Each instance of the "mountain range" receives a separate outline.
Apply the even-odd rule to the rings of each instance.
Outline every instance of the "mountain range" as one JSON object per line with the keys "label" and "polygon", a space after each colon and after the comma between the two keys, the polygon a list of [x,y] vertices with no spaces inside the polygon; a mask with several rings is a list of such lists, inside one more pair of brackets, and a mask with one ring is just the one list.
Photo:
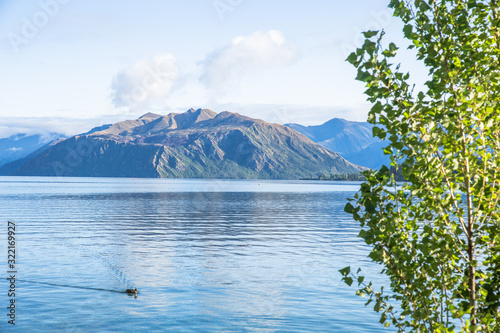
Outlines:
{"label": "mountain range", "polygon": [[366,122],[357,122],[334,118],[321,125],[313,126],[305,126],[297,124],[284,124],[303,134],[313,141],[330,150],[338,153],[347,160],[355,164],[374,169],[380,168],[383,164],[390,165],[390,160],[388,156],[383,154],[382,148],[388,145],[372,135],[372,131],[373,125]]}
{"label": "mountain range", "polygon": [[32,176],[146,177],[183,178],[261,178],[284,179],[314,178],[321,174],[356,173],[366,169],[344,159],[341,155],[322,146],[288,126],[268,123],[264,121],[225,111],[218,114],[208,109],[191,109],[186,112],[163,115],[148,113],[137,119],[101,126],[82,134],[54,142],[21,159],[5,165],[0,169],[0,174]]}
{"label": "mountain range", "polygon": [[0,139],[0,167],[8,163],[19,159],[25,157],[56,139],[64,137],[63,135],[55,133],[49,133],[47,134],[33,134],[35,135],[19,134],[13,135],[7,138]]}

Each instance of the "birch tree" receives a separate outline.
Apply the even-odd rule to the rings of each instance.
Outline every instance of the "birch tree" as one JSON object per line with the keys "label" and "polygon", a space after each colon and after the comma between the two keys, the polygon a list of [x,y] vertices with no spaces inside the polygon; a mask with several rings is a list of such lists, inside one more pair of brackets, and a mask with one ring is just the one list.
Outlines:
{"label": "birch tree", "polygon": [[[392,63],[398,49],[394,43],[384,44],[383,31],[364,32],[364,45],[346,59],[358,69],[357,79],[366,83],[366,96],[372,105],[368,120],[373,126],[373,134],[388,143],[383,152],[391,156],[391,165],[365,172],[366,181],[345,208],[361,226],[360,237],[372,248],[370,258],[383,266],[382,272],[390,279],[390,293],[378,289],[348,267],[341,270],[345,283],[359,285],[358,295],[365,296],[381,316],[381,323],[387,326],[393,324],[399,331],[434,332],[474,331],[500,332],[500,105],[500,21],[498,0],[473,1],[449,0],[421,0],[409,1],[391,0],[389,6],[404,23],[404,35],[430,73],[421,92],[412,84],[410,75]],[[397,181],[390,167],[402,173],[405,182]]]}

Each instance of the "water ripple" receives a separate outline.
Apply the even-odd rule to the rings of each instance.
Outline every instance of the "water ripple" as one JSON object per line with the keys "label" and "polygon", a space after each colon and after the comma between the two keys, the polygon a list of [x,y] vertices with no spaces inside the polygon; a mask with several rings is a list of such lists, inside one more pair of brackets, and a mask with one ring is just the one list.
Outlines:
{"label": "water ripple", "polygon": [[[348,265],[360,266],[378,282],[383,281],[376,273],[379,269],[366,258],[370,250],[357,237],[359,225],[343,212],[346,197],[353,195],[357,188],[353,183],[310,182],[164,180],[94,179],[65,179],[0,177],[0,219],[17,222],[19,255],[18,272],[23,281],[19,281],[19,329],[26,331],[95,331],[104,332],[129,331],[236,332],[257,331],[382,332],[377,315],[363,306],[364,301],[353,296],[354,290],[341,284],[338,269]],[[137,286],[140,292],[137,298],[114,292]]]}

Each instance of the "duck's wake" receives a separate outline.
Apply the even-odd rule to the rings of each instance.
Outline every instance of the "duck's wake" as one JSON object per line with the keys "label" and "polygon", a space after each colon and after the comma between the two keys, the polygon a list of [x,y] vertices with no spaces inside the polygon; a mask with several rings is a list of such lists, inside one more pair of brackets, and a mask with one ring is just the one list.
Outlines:
{"label": "duck's wake", "polygon": [[123,293],[127,293],[127,294],[131,293],[128,288],[126,291],[121,290],[117,290],[101,288],[86,287],[80,286],[69,285],[52,283],[46,282],[42,282],[18,279],[17,281],[22,282],[38,284],[45,285],[63,287],[69,288],[73,288],[89,290],[106,291],[110,292]]}

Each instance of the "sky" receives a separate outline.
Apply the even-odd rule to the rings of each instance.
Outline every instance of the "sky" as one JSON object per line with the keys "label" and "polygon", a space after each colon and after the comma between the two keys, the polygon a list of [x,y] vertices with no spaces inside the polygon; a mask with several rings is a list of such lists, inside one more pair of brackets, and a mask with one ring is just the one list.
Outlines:
{"label": "sky", "polygon": [[[387,6],[389,0],[273,0],[99,0],[0,0],[0,138],[17,133],[33,133],[49,131],[72,135],[88,131],[92,127],[138,117],[148,112],[163,114],[185,111],[190,108],[208,108],[217,112],[230,111],[276,123],[299,123],[305,125],[317,125],[335,117],[365,122],[370,106],[363,95],[364,85],[355,80],[356,70],[344,59],[362,43],[361,31],[385,29],[387,41],[395,41],[397,45],[404,45],[401,23]],[[403,53],[401,58],[411,72],[421,73],[411,54]]]}

